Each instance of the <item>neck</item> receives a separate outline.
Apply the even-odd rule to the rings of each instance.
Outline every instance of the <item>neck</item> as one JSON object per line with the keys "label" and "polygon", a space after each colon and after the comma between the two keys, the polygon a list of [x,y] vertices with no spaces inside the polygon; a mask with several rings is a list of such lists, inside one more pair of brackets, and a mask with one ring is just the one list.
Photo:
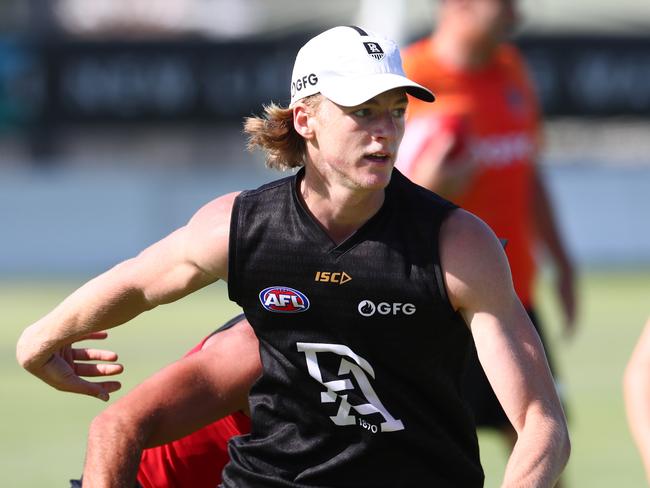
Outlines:
{"label": "neck", "polygon": [[336,244],[340,244],[352,235],[366,222],[379,211],[384,201],[384,189],[369,190],[350,188],[340,185],[333,185],[329,184],[312,170],[307,170],[299,183],[299,194],[308,210],[329,236]]}

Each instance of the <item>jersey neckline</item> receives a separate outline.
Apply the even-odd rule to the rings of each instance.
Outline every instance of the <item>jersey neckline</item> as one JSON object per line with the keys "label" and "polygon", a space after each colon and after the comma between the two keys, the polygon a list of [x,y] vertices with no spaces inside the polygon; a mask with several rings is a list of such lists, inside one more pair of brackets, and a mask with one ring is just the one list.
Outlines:
{"label": "jersey neckline", "polygon": [[378,211],[359,227],[356,231],[343,241],[338,244],[334,241],[316,218],[312,214],[306,206],[299,194],[299,182],[304,176],[305,170],[304,165],[294,176],[291,181],[291,191],[293,200],[297,213],[305,228],[321,248],[323,252],[331,254],[338,257],[344,254],[366,239],[367,234],[372,231],[382,219],[390,204],[391,187],[396,173],[396,169],[393,169],[390,182],[384,190],[384,200]]}

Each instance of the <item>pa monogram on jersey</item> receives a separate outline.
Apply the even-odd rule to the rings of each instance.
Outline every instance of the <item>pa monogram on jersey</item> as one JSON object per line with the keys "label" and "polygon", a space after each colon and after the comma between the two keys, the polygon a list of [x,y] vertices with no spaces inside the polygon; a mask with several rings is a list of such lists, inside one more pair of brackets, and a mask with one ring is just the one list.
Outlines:
{"label": "pa monogram on jersey", "polygon": [[[337,426],[359,425],[373,433],[382,432],[391,432],[405,429],[402,421],[394,418],[384,406],[372,386],[370,379],[376,376],[370,363],[355,353],[347,346],[338,344],[306,343],[297,342],[297,350],[304,353],[309,374],[327,389],[320,395],[322,403],[338,403],[338,413],[330,418]],[[320,354],[334,354],[341,357],[338,372],[340,379],[325,381],[322,375],[319,359]],[[353,390],[358,388],[368,402],[361,404],[353,405],[348,402],[348,395],[341,392]],[[363,417],[378,413],[383,419],[379,427]],[[351,415],[351,408],[360,416]],[[351,381],[350,376],[355,380],[356,384]]]}

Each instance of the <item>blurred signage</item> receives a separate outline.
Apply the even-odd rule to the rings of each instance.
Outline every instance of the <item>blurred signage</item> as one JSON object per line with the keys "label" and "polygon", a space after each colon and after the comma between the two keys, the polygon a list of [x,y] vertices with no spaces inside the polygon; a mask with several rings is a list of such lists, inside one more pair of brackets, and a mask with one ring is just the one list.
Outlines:
{"label": "blurred signage", "polygon": [[117,44],[67,44],[49,48],[46,55],[49,60],[50,94],[45,110],[50,117],[72,122],[81,121],[139,121],[158,120],[178,121],[191,120],[208,122],[239,118],[260,110],[262,103],[283,102],[287,99],[290,74],[286,69],[294,61],[294,43],[280,42],[263,44],[251,42],[236,44],[175,43]]}
{"label": "blurred signage", "polygon": [[550,115],[579,115],[594,116],[625,115],[650,116],[650,38],[639,39],[631,38],[600,38],[563,38],[523,39],[519,43],[531,68],[545,112]]}
{"label": "blurred signage", "polygon": [[[233,43],[171,42],[124,43],[72,42],[33,44],[0,43],[0,115],[39,124],[167,121],[172,122],[217,122],[240,119],[244,116],[260,112],[262,104],[271,102],[288,103],[290,76],[295,53],[307,36]],[[626,114],[644,116],[650,115],[650,39],[618,38],[528,38],[518,41],[532,70],[547,115],[605,116]]]}
{"label": "blurred signage", "polygon": [[43,64],[38,57],[38,52],[19,42],[0,39],[0,129],[17,127],[28,125],[39,117],[45,104],[45,94]]}

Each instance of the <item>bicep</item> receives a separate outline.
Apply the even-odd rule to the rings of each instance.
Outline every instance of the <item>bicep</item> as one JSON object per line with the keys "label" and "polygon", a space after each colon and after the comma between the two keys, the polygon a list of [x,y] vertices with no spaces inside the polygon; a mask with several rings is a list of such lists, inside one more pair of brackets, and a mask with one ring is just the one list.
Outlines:
{"label": "bicep", "polygon": [[229,194],[211,202],[199,210],[186,225],[146,249],[128,263],[130,275],[136,287],[142,290],[147,301],[153,306],[163,303],[169,303],[197,290],[219,279],[226,279],[227,273],[230,215],[235,194]]}

